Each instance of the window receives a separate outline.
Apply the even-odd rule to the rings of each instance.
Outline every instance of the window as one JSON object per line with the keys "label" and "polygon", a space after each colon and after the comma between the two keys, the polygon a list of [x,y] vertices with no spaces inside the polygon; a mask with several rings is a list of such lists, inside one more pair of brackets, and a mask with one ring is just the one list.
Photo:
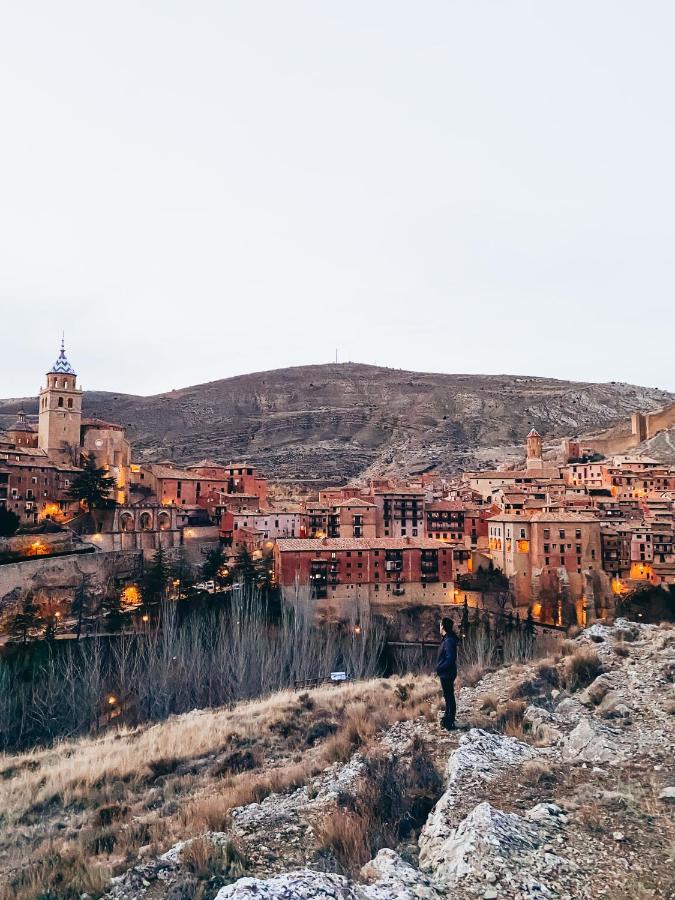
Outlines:
{"label": "window", "polygon": [[562,530],[562,528],[559,532],[559,537],[562,539],[566,538],[565,537],[565,530]]}
{"label": "window", "polygon": [[69,398],[67,404],[69,409],[72,409],[73,407],[73,402],[72,398]]}
{"label": "window", "polygon": [[62,408],[64,405],[64,399],[63,397],[59,397],[58,400],[58,407]]}

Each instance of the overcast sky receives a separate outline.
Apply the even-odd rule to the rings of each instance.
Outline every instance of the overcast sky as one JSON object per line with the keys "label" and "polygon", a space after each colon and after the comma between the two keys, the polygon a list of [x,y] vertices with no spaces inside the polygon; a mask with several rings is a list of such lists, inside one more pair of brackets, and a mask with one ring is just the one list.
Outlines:
{"label": "overcast sky", "polygon": [[34,394],[58,350],[61,329],[84,388],[150,393],[247,372],[335,359],[348,360],[438,372],[509,372],[598,381],[623,380],[675,390],[674,117],[673,111],[675,3],[616,0],[407,2],[392,0],[238,0],[119,0],[115,3],[39,0],[4,4],[0,16],[0,397]]}

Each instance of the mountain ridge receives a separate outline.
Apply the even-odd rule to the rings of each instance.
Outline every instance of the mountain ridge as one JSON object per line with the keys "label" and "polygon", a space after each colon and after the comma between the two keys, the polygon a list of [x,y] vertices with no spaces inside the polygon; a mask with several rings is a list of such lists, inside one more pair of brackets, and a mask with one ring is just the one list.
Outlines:
{"label": "mountain ridge", "polygon": [[[248,373],[146,396],[105,391],[86,391],[83,406],[85,415],[118,422],[127,428],[138,458],[147,461],[170,458],[183,465],[209,456],[224,462],[244,457],[275,479],[331,483],[378,472],[404,472],[428,465],[450,473],[463,468],[481,468],[521,456],[524,436],[533,426],[549,441],[614,425],[634,412],[655,410],[675,399],[669,392],[618,382],[576,382],[528,375],[487,375],[428,373],[357,363],[325,363]],[[0,427],[7,427],[22,404],[30,415],[38,412],[35,398],[0,400]]]}

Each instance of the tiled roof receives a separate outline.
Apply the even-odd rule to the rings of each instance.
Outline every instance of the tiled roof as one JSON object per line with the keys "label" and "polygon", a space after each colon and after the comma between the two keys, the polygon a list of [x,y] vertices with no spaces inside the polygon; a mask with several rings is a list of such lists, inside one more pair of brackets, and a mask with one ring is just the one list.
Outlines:
{"label": "tiled roof", "polygon": [[447,549],[447,545],[443,542],[429,538],[413,538],[409,540],[405,538],[385,538],[370,539],[362,538],[344,539],[338,538],[316,539],[281,539],[276,542],[277,546],[281,552],[308,551],[366,550],[377,549],[388,550]]}
{"label": "tiled roof", "polygon": [[517,516],[510,514],[506,515],[498,513],[490,518],[492,520],[510,522],[520,522],[549,523],[554,524],[559,522],[580,523],[587,523],[600,521],[597,517],[591,514],[566,512],[562,512],[539,513],[534,513],[529,517]]}
{"label": "tiled roof", "polygon": [[91,418],[83,417],[80,423],[84,426],[94,428],[124,431],[124,427],[118,424],[108,422],[104,420],[96,418]]}
{"label": "tiled roof", "polygon": [[75,376],[76,373],[67,358],[65,354],[64,340],[62,338],[60,353],[58,358],[47,374],[67,374]]}

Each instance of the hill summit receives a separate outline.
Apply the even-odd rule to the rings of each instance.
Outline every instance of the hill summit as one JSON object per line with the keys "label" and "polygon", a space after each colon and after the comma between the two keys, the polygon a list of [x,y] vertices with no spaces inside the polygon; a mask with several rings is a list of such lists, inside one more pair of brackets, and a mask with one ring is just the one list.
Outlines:
{"label": "hill summit", "polygon": [[[489,465],[521,455],[523,438],[533,426],[548,440],[613,426],[637,410],[649,411],[671,402],[674,396],[664,391],[615,382],[603,384],[521,376],[423,373],[352,363],[292,367],[243,375],[145,397],[105,392],[86,392],[83,405],[87,415],[125,424],[138,456],[146,461],[170,458],[183,464],[210,457],[224,462],[245,458],[276,478],[321,483],[337,482],[371,473],[412,472],[435,466],[446,472]],[[0,426],[9,425],[20,406],[20,401],[0,401]],[[26,402],[26,412],[37,413],[37,403]]]}

